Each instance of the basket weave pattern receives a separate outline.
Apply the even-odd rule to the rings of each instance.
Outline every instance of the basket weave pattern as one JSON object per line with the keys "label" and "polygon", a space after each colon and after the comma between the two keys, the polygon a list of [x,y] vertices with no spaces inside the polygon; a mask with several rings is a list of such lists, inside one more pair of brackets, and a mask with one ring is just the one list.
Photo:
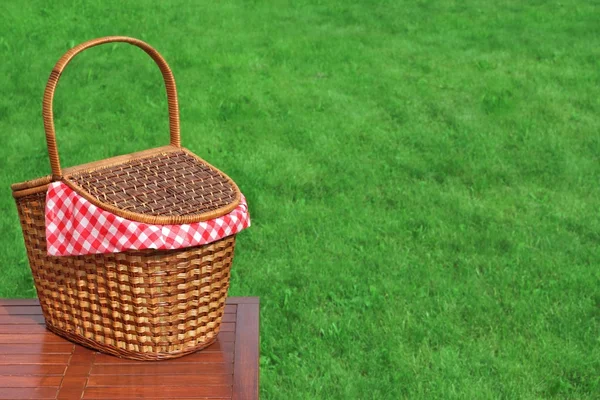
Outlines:
{"label": "basket weave pattern", "polygon": [[150,250],[100,255],[57,257],[47,256],[46,251],[44,215],[45,211],[45,192],[16,198],[29,260],[41,306],[49,329],[71,340],[100,350],[106,353],[142,360],[156,360],[177,357],[200,349],[212,343],[218,333],[226,299],[235,242],[235,235],[203,246],[160,252]]}
{"label": "basket weave pattern", "polygon": [[114,207],[146,215],[163,216],[185,216],[213,211],[231,204],[236,200],[236,193],[226,177],[217,173],[206,164],[200,163],[198,159],[182,151],[176,151],[151,157],[143,158],[112,166],[84,172],[70,176],[68,179],[92,195],[100,205],[107,204]]}
{"label": "basket weave pattern", "polygon": [[[55,65],[47,84],[43,102],[43,118],[52,175],[12,185],[13,196],[16,202],[29,261],[47,328],[68,339],[104,352],[131,359],[156,360],[178,357],[208,346],[216,339],[224,311],[235,244],[235,234],[205,245],[175,250],[147,250],[79,256],[48,256],[46,247],[45,212],[46,193],[50,182],[61,181],[99,207],[127,219],[154,224],[181,224],[217,218],[233,210],[239,203],[241,194],[233,181],[223,173],[180,145],[179,112],[175,82],[169,66],[158,52],[142,41],[126,37],[106,37],[85,42],[68,51]],[[169,112],[170,142],[168,146],[65,169],[61,168],[57,147],[52,108],[54,92],[63,69],[79,53],[88,48],[110,42],[125,42],[141,48],[157,63],[165,82]]]}

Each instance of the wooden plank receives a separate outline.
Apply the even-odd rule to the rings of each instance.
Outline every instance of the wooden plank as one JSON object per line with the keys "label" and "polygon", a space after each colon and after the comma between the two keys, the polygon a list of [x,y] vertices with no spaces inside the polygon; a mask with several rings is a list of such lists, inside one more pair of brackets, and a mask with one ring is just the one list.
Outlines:
{"label": "wooden plank", "polygon": [[60,389],[60,390],[57,395],[56,400],[77,400],[81,399],[83,394],[81,390],[75,389]]}
{"label": "wooden plank", "polygon": [[228,304],[259,304],[259,297],[231,297],[229,298],[228,299]]}
{"label": "wooden plank", "polygon": [[254,400],[258,399],[259,343],[259,303],[245,303],[238,305],[236,325],[237,329],[236,334],[234,370],[233,400]]}
{"label": "wooden plank", "polygon": [[[211,352],[200,351],[181,357],[165,361],[172,365],[175,364],[214,363],[226,363],[233,362],[233,353]],[[137,365],[145,363],[144,361],[140,361],[118,358],[110,355],[102,354],[97,354],[95,362],[96,365],[107,364],[118,365],[129,364],[133,364]]]}
{"label": "wooden plank", "polygon": [[8,324],[4,325],[0,324],[0,334],[12,334],[35,333],[43,333],[47,332],[46,325],[42,323],[40,324],[25,324],[21,325],[13,324]]}
{"label": "wooden plank", "polygon": [[70,354],[0,354],[0,365],[17,364],[67,364],[70,358]]}
{"label": "wooden plank", "polygon": [[206,397],[227,397],[231,396],[231,386],[202,386],[194,387],[192,391],[189,387],[171,387],[155,386],[149,387],[135,386],[126,388],[118,387],[86,388],[82,399],[98,399],[113,398],[117,397],[125,399],[143,398],[146,399],[163,399],[166,397],[173,397],[181,399],[197,397],[199,396]]}
{"label": "wooden plank", "polygon": [[5,344],[16,343],[14,344],[25,343],[31,344],[42,343],[69,343],[66,340],[50,332],[44,332],[46,333],[26,334],[0,334],[0,344],[4,343]]}
{"label": "wooden plank", "polygon": [[202,350],[203,351],[213,351],[228,352],[233,353],[234,351],[234,346],[235,342],[225,342],[218,339],[214,343]]}
{"label": "wooden plank", "polygon": [[81,398],[81,395],[85,387],[86,380],[94,364],[94,360],[96,356],[96,352],[81,346],[75,346],[75,349],[69,361],[69,365],[66,370],[64,378],[58,394],[58,399],[69,398],[73,398],[70,392],[76,393],[78,394],[77,398]]}
{"label": "wooden plank", "polygon": [[7,315],[41,315],[41,309],[39,305],[7,305],[0,303],[0,316]]}
{"label": "wooden plank", "polygon": [[57,375],[62,377],[66,368],[66,365],[52,364],[28,364],[23,364],[19,365],[0,365],[0,376],[52,376]]}
{"label": "wooden plank", "polygon": [[31,344],[0,344],[0,354],[71,354],[73,350],[74,345],[69,343],[33,343]]}
{"label": "wooden plank", "polygon": [[141,376],[148,375],[157,376],[169,374],[172,375],[194,375],[201,379],[200,375],[213,374],[233,374],[233,363],[210,363],[188,364],[171,364],[167,362],[157,362],[155,363],[131,364],[114,365],[110,364],[93,365],[90,376],[99,375],[136,375]]}
{"label": "wooden plank", "polygon": [[234,332],[235,330],[235,323],[228,322],[226,323],[221,323],[220,332]]}
{"label": "wooden plank", "polygon": [[21,388],[49,387],[54,387],[58,388],[61,384],[62,378],[61,376],[0,376],[0,387]]}
{"label": "wooden plank", "polygon": [[0,299],[0,305],[8,305],[6,306],[14,305],[21,306],[35,305],[39,306],[39,299],[37,298],[28,298],[26,299]]}
{"label": "wooden plank", "polygon": [[[81,395],[86,384],[87,378],[87,374],[77,375],[67,376],[63,377],[62,381],[61,390],[60,392],[65,391],[71,391],[78,390],[80,395]],[[89,372],[89,365],[88,370]]]}
{"label": "wooden plank", "polygon": [[71,357],[62,382],[60,390],[57,396],[57,400],[70,399],[80,399],[85,388],[88,374],[93,365],[96,352],[80,346],[76,346]]}
{"label": "wooden plank", "polygon": [[236,338],[235,332],[220,332],[217,337],[221,342],[233,342],[237,339]]}
{"label": "wooden plank", "polygon": [[228,301],[227,302],[224,309],[224,314],[235,314],[237,311],[237,305],[235,304],[233,304]]}
{"label": "wooden plank", "polygon": [[84,391],[86,381],[86,377],[80,377],[80,384],[76,387],[61,387],[57,393],[56,400],[68,400],[81,399]]}
{"label": "wooden plank", "polygon": [[2,315],[0,318],[0,325],[18,324],[22,325],[24,324],[29,325],[33,324],[37,325],[46,323],[43,317],[40,313],[40,315]]}
{"label": "wooden plank", "polygon": [[96,352],[90,349],[77,345],[74,350],[71,358],[68,365],[77,365],[81,364],[91,366],[96,355]]}
{"label": "wooden plank", "polygon": [[18,399],[56,399],[57,388],[47,387],[42,387],[40,388],[0,388],[0,399],[9,399],[13,400]]}
{"label": "wooden plank", "polygon": [[193,379],[185,375],[176,375],[169,374],[165,375],[160,375],[160,379],[149,375],[144,376],[128,375],[100,375],[90,376],[86,387],[121,387],[144,386],[171,386],[175,387],[188,386],[194,388],[198,386],[213,385],[220,385],[231,386],[233,377],[228,374],[208,374],[202,375],[201,379]]}
{"label": "wooden plank", "polygon": [[231,313],[229,314],[224,314],[221,321],[223,323],[235,323],[236,319],[236,313]]}
{"label": "wooden plank", "polygon": [[90,365],[81,364],[77,364],[73,365],[69,364],[68,367],[70,376],[85,376],[89,375],[90,371]]}

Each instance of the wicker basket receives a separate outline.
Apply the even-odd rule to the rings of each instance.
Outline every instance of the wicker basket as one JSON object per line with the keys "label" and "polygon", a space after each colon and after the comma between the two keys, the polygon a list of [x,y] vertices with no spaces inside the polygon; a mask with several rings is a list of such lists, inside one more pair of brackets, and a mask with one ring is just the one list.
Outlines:
{"label": "wicker basket", "polygon": [[[152,224],[178,224],[198,222],[219,217],[229,212],[239,204],[241,195],[235,183],[224,174],[180,145],[179,113],[175,83],[170,68],[158,52],[142,41],[125,37],[107,37],[86,42],[71,49],[58,61],[49,78],[43,101],[43,117],[52,175],[11,186],[16,201],[29,261],[40,302],[48,329],[70,340],[104,352],[126,358],[145,360],[157,360],[178,357],[210,345],[218,334],[226,300],[235,241],[235,234],[205,245],[175,250],[146,250],[94,255],[54,257],[47,254],[45,231],[45,203],[48,184],[60,180],[96,206],[127,219]],[[168,100],[170,128],[170,145],[62,170],[56,146],[52,107],[53,95],[61,73],[72,58],[85,49],[108,42],[125,42],[141,48],[158,64],[164,78]]]}

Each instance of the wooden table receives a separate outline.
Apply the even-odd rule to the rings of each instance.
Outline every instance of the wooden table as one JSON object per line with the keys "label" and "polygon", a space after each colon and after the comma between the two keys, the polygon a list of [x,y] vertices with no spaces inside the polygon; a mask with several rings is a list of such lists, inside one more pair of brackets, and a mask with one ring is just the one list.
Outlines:
{"label": "wooden table", "polygon": [[220,333],[216,342],[202,351],[173,360],[153,362],[130,361],[99,353],[77,345],[46,331],[38,300],[0,300],[0,399],[125,399],[138,398],[161,399],[258,399],[259,315],[259,298],[232,297],[228,299]]}

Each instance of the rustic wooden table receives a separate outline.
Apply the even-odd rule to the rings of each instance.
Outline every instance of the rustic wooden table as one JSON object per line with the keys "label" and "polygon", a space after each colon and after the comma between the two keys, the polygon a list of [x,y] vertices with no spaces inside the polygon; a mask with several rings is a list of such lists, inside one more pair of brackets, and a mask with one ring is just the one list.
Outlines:
{"label": "rustic wooden table", "polygon": [[259,319],[259,299],[252,297],[234,297],[228,299],[220,333],[216,342],[200,352],[169,361],[147,362],[126,360],[99,353],[69,342],[45,330],[43,317],[37,300],[0,300],[0,399],[128,399],[137,398],[160,399],[258,399]]}

